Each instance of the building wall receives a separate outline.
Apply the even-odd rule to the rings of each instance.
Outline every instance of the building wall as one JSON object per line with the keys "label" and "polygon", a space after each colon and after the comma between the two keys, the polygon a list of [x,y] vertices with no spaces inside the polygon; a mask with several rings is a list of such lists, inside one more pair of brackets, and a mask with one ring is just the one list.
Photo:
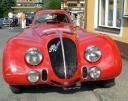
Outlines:
{"label": "building wall", "polygon": [[20,4],[25,3],[33,3],[37,1],[35,0],[16,0],[16,2]]}
{"label": "building wall", "polygon": [[16,13],[20,11],[29,12],[35,12],[41,9],[39,8],[12,8],[14,9],[14,13],[15,11]]}
{"label": "building wall", "polygon": [[86,0],[86,17],[85,20],[86,18],[85,24],[86,22],[86,30],[91,31],[91,32],[94,31],[94,0]]}
{"label": "building wall", "polygon": [[[83,11],[84,9],[84,4],[85,4],[84,0],[63,0],[61,7],[61,9],[68,8],[69,10],[76,11]],[[72,6],[72,4],[73,4],[73,5]]]}
{"label": "building wall", "polygon": [[[95,7],[95,0],[85,0],[86,2],[87,8],[86,6],[86,11],[87,15],[85,19],[86,19],[85,24],[86,22],[86,29],[87,31],[96,32],[94,29],[94,24],[95,10],[94,11]],[[128,43],[128,18],[123,18],[122,22],[121,33],[118,35],[110,34],[106,34],[108,35],[115,40],[126,43]],[[102,33],[104,32],[99,32]]]}
{"label": "building wall", "polygon": [[37,11],[41,9],[41,5],[36,3],[42,2],[42,0],[17,0],[16,3],[16,7],[12,7],[14,10],[14,12],[24,11],[25,12],[33,12]]}
{"label": "building wall", "polygon": [[[62,0],[61,5],[61,9],[64,9],[70,11],[72,13],[72,17],[75,25],[78,26],[79,26],[83,28],[84,28],[84,24],[86,23],[82,22],[86,19],[84,19],[85,17],[84,18],[85,14],[84,12],[85,8],[85,1],[83,0]],[[78,21],[79,17],[81,20]]]}

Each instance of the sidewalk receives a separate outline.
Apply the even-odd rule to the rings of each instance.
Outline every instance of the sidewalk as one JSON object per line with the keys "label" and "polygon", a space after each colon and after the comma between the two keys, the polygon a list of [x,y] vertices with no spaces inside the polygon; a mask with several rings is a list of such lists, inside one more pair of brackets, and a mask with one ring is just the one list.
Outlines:
{"label": "sidewalk", "polygon": [[126,43],[121,42],[117,41],[115,41],[120,51],[122,58],[127,59],[128,59],[128,44]]}

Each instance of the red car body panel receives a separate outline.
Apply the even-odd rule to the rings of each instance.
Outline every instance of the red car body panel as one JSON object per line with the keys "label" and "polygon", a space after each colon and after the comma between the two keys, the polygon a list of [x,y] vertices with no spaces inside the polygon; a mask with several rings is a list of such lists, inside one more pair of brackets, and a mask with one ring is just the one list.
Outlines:
{"label": "red car body panel", "polygon": [[[97,80],[107,80],[112,79],[118,76],[121,72],[122,68],[122,64],[120,54],[116,45],[108,36],[104,35],[97,34],[89,32],[87,32],[80,28],[74,26],[70,19],[70,24],[63,23],[53,24],[44,24],[40,25],[37,27],[34,26],[34,21],[38,14],[47,13],[47,14],[52,13],[58,13],[65,14],[69,17],[68,13],[62,10],[44,10],[36,13],[35,17],[32,24],[32,28],[28,28],[18,35],[10,39],[6,44],[3,55],[3,76],[6,82],[11,85],[31,85],[32,83],[28,81],[27,76],[29,71],[31,70],[35,70],[39,72],[40,75],[41,73],[43,68],[47,69],[48,71],[48,79],[47,81],[43,81],[40,76],[39,81],[33,84],[46,84],[60,86],[65,86],[64,84],[65,82],[69,82],[66,86],[72,85],[79,77],[80,81],[79,82],[94,81],[96,80],[92,79],[88,74],[87,78],[82,78],[82,74],[81,70],[83,66],[85,66],[89,69],[94,66],[98,67],[101,71],[101,75],[100,76]],[[60,79],[53,71],[48,53],[47,46],[50,40],[55,39],[53,38],[59,37],[59,33],[57,33],[57,30],[64,32],[63,35],[64,38],[68,38],[72,40],[76,45],[77,49],[77,60],[78,58],[77,70],[73,77],[69,79]],[[39,65],[35,66],[28,65],[25,60],[25,54],[28,49],[34,47],[35,47],[40,49],[43,55],[43,59],[41,63]],[[84,56],[85,49],[90,45],[94,45],[99,47],[102,53],[102,56],[100,60],[94,63],[91,63],[86,60]],[[60,85],[52,84],[54,83],[50,81],[55,81],[60,83]],[[50,34],[44,34],[45,31],[53,32]],[[67,32],[71,32],[75,34],[70,34]]]}

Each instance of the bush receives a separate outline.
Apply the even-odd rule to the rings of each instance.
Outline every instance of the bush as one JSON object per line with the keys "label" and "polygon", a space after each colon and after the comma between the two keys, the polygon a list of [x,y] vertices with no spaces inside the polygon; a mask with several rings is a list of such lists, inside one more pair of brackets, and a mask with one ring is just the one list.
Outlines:
{"label": "bush", "polygon": [[0,0],[0,17],[3,17],[8,15],[8,12],[13,11],[13,9],[11,7],[16,5],[16,0]]}
{"label": "bush", "polygon": [[61,9],[61,0],[47,0],[44,4],[43,9],[53,9],[53,10],[57,9]]}

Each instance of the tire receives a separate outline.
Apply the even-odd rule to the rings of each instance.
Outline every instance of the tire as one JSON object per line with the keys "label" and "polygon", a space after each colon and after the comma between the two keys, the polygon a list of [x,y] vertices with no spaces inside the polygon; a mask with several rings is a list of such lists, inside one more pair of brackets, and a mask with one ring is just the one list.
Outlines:
{"label": "tire", "polygon": [[96,85],[97,86],[101,88],[109,88],[115,85],[115,79],[111,79],[109,80],[96,81],[95,83]]}
{"label": "tire", "polygon": [[23,86],[15,85],[9,85],[10,88],[13,93],[18,94],[22,93],[23,89]]}

